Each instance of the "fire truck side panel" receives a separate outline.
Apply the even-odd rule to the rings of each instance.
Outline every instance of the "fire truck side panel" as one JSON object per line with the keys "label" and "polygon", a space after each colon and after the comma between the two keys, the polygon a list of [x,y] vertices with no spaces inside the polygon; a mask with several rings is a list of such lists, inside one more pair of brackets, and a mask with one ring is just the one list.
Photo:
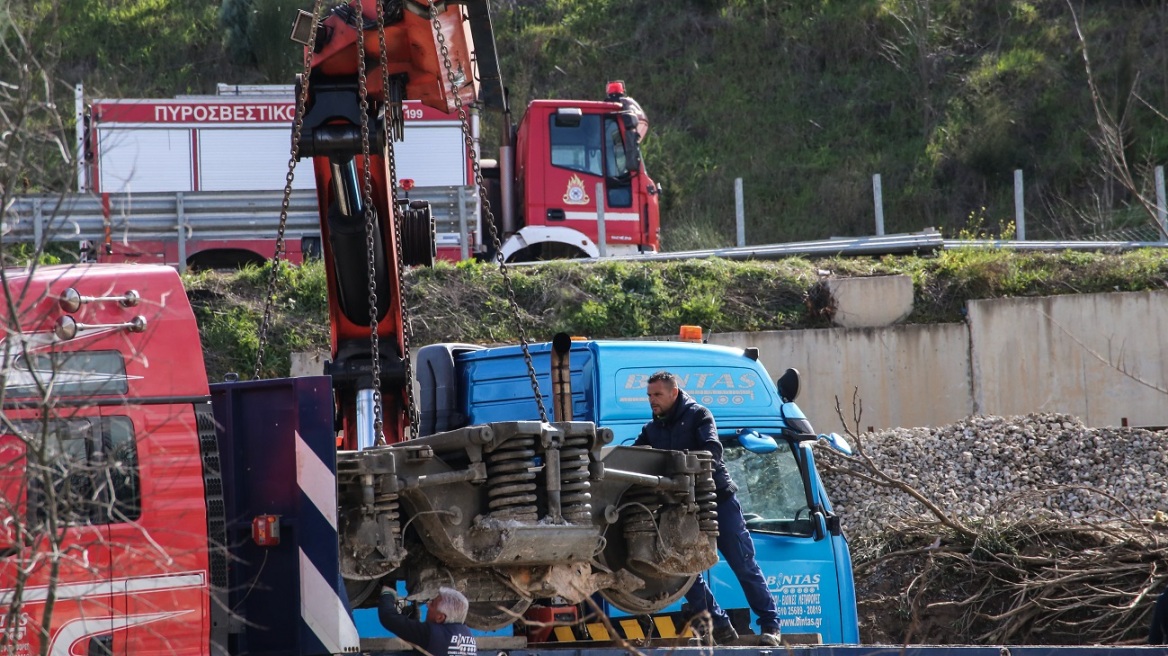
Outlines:
{"label": "fire truck side panel", "polygon": [[[273,256],[275,249],[275,239],[236,239],[226,240],[196,239],[186,241],[186,262],[208,268],[233,266],[233,263],[253,263],[258,265]],[[102,262],[147,264],[166,264],[180,261],[177,242],[173,240],[155,239],[111,242],[111,253],[99,253]],[[305,260],[301,239],[286,239],[285,257],[291,264],[300,264]]]}
{"label": "fire truck side panel", "polygon": [[[282,190],[285,186],[290,147],[288,125],[279,124],[270,126],[257,125],[242,129],[225,126],[198,128],[198,173],[199,189],[222,191]],[[298,175],[293,180],[293,189],[311,189],[315,187],[310,175]]]}
{"label": "fire truck side panel", "polygon": [[197,189],[192,156],[193,131],[187,128],[170,128],[144,129],[142,128],[107,128],[99,132],[96,151],[98,164],[97,173],[100,191],[125,192],[190,191]]}

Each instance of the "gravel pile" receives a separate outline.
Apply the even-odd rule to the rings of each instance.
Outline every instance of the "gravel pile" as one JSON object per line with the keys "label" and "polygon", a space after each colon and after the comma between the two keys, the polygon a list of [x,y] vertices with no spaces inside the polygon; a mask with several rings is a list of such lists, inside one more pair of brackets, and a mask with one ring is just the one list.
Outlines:
{"label": "gravel pile", "polygon": [[[980,520],[1065,519],[1081,521],[1163,519],[1168,511],[1168,433],[1129,428],[1088,428],[1072,416],[1057,414],[1034,414],[1014,417],[975,416],[941,428],[896,429],[861,435],[863,448],[878,469],[918,490],[951,517],[967,522]],[[902,491],[876,485],[832,468],[857,468],[826,447],[817,450],[828,493],[849,537],[871,537],[892,523],[908,519],[933,519],[927,509]]]}

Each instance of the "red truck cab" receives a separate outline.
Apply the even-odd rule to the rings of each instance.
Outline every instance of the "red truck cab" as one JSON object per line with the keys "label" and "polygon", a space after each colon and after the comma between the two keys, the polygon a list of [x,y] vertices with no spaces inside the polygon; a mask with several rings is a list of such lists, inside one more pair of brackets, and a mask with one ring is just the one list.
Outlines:
{"label": "red truck cab", "polygon": [[190,305],[174,270],[163,267],[82,265],[7,272],[6,334],[3,338],[3,418],[0,425],[0,605],[9,610],[0,617],[0,644],[16,653],[83,654],[206,653],[211,625],[211,571],[209,567],[207,508],[198,429],[213,435],[208,389],[199,337]]}
{"label": "red truck cab", "polygon": [[[639,149],[638,116],[629,111],[622,92],[611,101],[537,100],[530,103],[518,127],[515,142],[515,181],[520,230],[503,247],[505,258],[515,260],[629,254],[659,250],[659,189],[647,173]],[[602,247],[599,220],[602,209],[604,219]]]}

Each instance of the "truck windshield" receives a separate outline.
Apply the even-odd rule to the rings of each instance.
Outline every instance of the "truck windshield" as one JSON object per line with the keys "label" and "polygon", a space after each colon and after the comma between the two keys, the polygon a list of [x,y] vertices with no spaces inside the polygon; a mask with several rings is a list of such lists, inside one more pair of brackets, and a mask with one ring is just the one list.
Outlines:
{"label": "truck windshield", "polygon": [[749,530],[802,535],[810,535],[813,529],[807,500],[808,496],[795,455],[790,444],[780,439],[777,451],[766,454],[755,454],[738,445],[727,445],[724,451],[724,461],[732,479],[738,487],[737,497],[741,505]]}
{"label": "truck windshield", "polygon": [[123,355],[117,351],[76,351],[72,352],[37,353],[26,358],[23,354],[13,358],[10,365],[0,368],[0,382],[8,396],[21,398],[49,393],[61,396],[76,396],[126,394],[128,390],[128,382]]}
{"label": "truck windshield", "polygon": [[555,166],[599,176],[603,174],[603,153],[601,137],[601,117],[597,115],[583,115],[577,125],[565,125],[557,123],[557,118],[554,114],[550,119],[551,164]]}

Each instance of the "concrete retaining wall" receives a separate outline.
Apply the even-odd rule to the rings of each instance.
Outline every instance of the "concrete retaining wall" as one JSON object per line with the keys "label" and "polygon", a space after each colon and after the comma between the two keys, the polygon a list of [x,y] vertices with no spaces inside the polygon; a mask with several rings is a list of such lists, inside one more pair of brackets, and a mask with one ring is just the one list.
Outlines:
{"label": "concrete retaining wall", "polygon": [[1134,426],[1168,425],[1168,292],[1138,292],[969,302],[968,318],[972,340],[973,396],[975,413],[1002,415],[1041,411],[1065,412],[1079,417],[1087,426],[1119,426],[1125,417]]}
{"label": "concrete retaining wall", "polygon": [[759,347],[761,361],[775,377],[791,365],[802,372],[803,388],[798,402],[818,430],[838,430],[836,396],[851,424],[853,389],[862,403],[861,429],[942,425],[972,414],[1009,415],[1040,411],[1072,413],[1089,426],[1118,426],[1125,418],[1134,426],[1168,426],[1168,291],[971,301],[966,324],[910,325],[879,328],[712,334],[710,343]]}
{"label": "concrete retaining wall", "polygon": [[906,325],[883,328],[809,330],[714,334],[709,342],[738,347],[757,346],[760,350],[760,361],[775,378],[790,366],[800,371],[802,386],[798,403],[818,430],[840,430],[835,406],[837,397],[845,418],[852,424],[854,396],[862,404],[859,424],[861,431],[869,427],[936,425],[949,423],[970,415],[973,410],[970,392],[969,332],[964,324]]}

